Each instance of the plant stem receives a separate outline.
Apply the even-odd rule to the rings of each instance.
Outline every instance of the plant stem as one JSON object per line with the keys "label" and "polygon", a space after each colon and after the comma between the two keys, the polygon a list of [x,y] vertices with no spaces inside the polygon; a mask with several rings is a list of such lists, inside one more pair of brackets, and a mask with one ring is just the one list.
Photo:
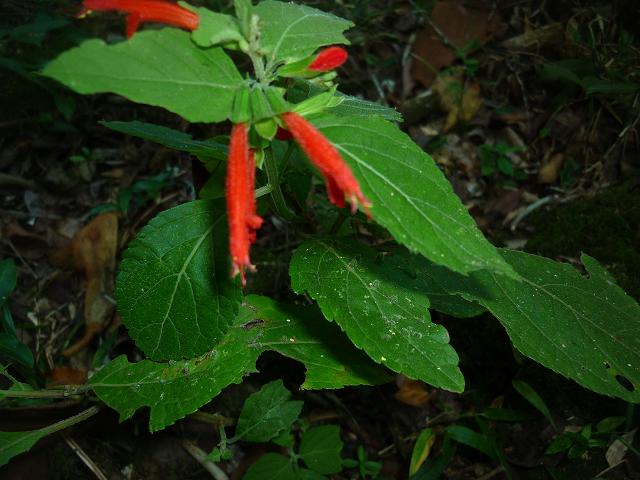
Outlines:
{"label": "plant stem", "polygon": [[207,454],[196,445],[189,441],[182,439],[181,443],[183,447],[215,480],[229,480],[229,478],[225,472],[213,462],[207,458]]}
{"label": "plant stem", "polygon": [[277,214],[288,220],[295,218],[295,214],[289,209],[287,205],[280,187],[280,176],[278,172],[278,168],[271,148],[265,149],[264,161],[264,165],[268,180],[268,182],[272,189],[271,193],[271,197]]}
{"label": "plant stem", "polygon": [[92,387],[85,385],[78,386],[68,385],[62,389],[40,390],[29,391],[9,390],[0,390],[0,397],[19,398],[65,398],[74,395],[81,395],[92,389],[90,388]]}
{"label": "plant stem", "polygon": [[60,431],[86,420],[96,414],[100,411],[100,406],[93,406],[73,416],[48,426],[41,429],[39,431],[47,435]]}

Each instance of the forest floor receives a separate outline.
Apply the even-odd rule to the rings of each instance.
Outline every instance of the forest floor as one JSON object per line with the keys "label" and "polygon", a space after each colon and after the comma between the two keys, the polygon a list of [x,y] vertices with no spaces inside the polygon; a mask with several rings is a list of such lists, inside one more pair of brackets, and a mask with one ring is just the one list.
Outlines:
{"label": "forest floor", "polygon": [[[580,254],[585,251],[604,264],[628,293],[640,301],[640,6],[636,1],[412,1],[408,0],[336,2],[319,0],[305,2],[354,21],[349,60],[340,73],[342,91],[397,108],[405,118],[402,128],[438,163],[486,236],[496,245],[540,254],[581,267]],[[0,258],[15,258],[20,282],[11,299],[11,312],[21,340],[36,359],[34,371],[10,369],[13,374],[43,385],[81,384],[103,359],[125,353],[133,360],[141,359],[113,307],[106,307],[101,322],[83,341],[87,279],[74,259],[96,257],[110,250],[119,253],[148,221],[164,209],[194,199],[201,181],[197,160],[155,144],[119,134],[99,124],[104,120],[143,120],[184,131],[202,140],[225,132],[205,124],[191,125],[164,110],[138,106],[112,95],[80,97],[36,81],[25,81],[25,75],[0,59]],[[472,319],[434,318],[449,329],[468,385],[464,394],[454,394],[400,377],[386,386],[349,388],[334,392],[301,392],[305,420],[330,419],[342,425],[346,457],[356,458],[359,445],[382,467],[378,478],[404,479],[419,430],[456,425],[476,426],[490,408],[503,407],[529,415],[509,421],[488,421],[488,433],[505,454],[502,464],[470,446],[458,446],[442,476],[450,480],[508,478],[505,467],[514,479],[640,479],[640,446],[634,436],[640,417],[632,404],[595,394],[517,354],[499,323],[488,314]],[[115,413],[105,410],[87,423],[44,440],[0,471],[2,478],[210,479],[210,475],[180,445],[181,438],[191,438],[207,452],[219,441],[215,427],[189,418],[159,433],[149,435],[145,411],[120,425]],[[75,43],[86,30],[120,32],[123,20],[115,15],[102,20],[88,19],[86,24],[60,16],[60,25],[46,32],[0,33],[2,54],[36,65]],[[304,370],[299,364],[274,354],[260,357],[258,371],[241,385],[230,387],[206,408],[235,419],[245,398],[263,382],[281,377],[292,391],[300,385]],[[0,430],[34,429],[79,412],[83,399],[4,399],[0,404]],[[289,295],[286,264],[275,256],[255,262],[275,296]],[[526,380],[546,403],[555,428],[512,387],[513,378]],[[610,437],[599,443],[589,434],[600,421],[619,416],[628,447]],[[69,250],[70,241],[98,213],[112,210],[119,208],[119,221],[97,225]],[[37,5],[10,1],[5,6],[14,25],[31,22]],[[551,454],[545,453],[551,441],[563,433],[579,433],[586,441]],[[242,451],[232,479],[240,478],[248,465],[268,447],[254,444]],[[355,470],[346,470],[335,479],[359,478]],[[437,459],[443,445],[435,443],[429,459]],[[114,283],[114,271],[100,272],[108,283]],[[212,8],[229,3],[210,1]]]}

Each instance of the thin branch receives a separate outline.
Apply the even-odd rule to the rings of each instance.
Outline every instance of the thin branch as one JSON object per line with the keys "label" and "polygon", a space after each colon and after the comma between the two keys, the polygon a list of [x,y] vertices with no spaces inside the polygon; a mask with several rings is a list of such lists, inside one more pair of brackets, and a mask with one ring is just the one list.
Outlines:
{"label": "thin branch", "polygon": [[219,480],[229,480],[229,478],[225,472],[207,457],[206,453],[196,445],[185,439],[181,440],[181,444],[186,451],[208,472],[209,472],[214,479]]}

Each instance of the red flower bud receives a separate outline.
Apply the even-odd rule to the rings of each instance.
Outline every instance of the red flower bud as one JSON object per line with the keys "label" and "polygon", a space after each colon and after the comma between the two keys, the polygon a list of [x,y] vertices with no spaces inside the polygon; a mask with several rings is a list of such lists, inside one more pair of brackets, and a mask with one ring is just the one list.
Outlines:
{"label": "red flower bud", "polygon": [[226,182],[226,197],[229,231],[229,249],[232,261],[232,277],[240,273],[243,286],[246,284],[245,269],[254,270],[255,268],[250,261],[249,255],[250,245],[256,241],[256,230],[260,228],[263,219],[256,214],[256,205],[254,192],[255,184],[255,163],[253,150],[249,149],[248,128],[245,122],[233,125],[229,146]]}
{"label": "red flower bud", "polygon": [[349,168],[333,144],[307,120],[293,111],[280,115],[286,126],[309,159],[320,171],[324,175],[330,201],[341,209],[345,204],[345,196],[349,201],[354,214],[359,202],[367,211],[370,206],[370,202],[364,196],[357,181]]}
{"label": "red flower bud", "polygon": [[322,50],[307,68],[308,70],[320,72],[326,72],[337,68],[344,64],[348,57],[348,53],[343,47],[333,46]]}
{"label": "red flower bud", "polygon": [[119,11],[127,13],[127,37],[131,37],[137,30],[140,24],[146,22],[153,22],[162,23],[186,29],[192,31],[198,27],[199,23],[199,19],[198,15],[172,2],[165,0],[84,0],[83,5],[82,15],[92,10],[101,11]]}

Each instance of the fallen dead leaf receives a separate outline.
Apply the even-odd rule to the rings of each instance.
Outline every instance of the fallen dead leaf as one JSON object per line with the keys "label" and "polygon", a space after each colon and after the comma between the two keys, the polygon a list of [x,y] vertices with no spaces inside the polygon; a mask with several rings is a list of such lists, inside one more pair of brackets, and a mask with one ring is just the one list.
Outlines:
{"label": "fallen dead leaf", "polygon": [[87,378],[87,372],[83,370],[80,370],[65,366],[60,366],[52,369],[47,376],[47,386],[52,387],[64,385],[75,385],[84,384]]}
{"label": "fallen dead leaf", "polygon": [[408,405],[419,407],[425,405],[429,400],[431,396],[430,392],[426,390],[424,383],[419,381],[410,379],[402,375],[398,375],[396,382],[399,389],[394,395],[397,400]]}
{"label": "fallen dead leaf", "polygon": [[[613,467],[617,465],[622,462],[625,456],[628,449],[627,445],[632,444],[637,429],[635,429],[622,435],[620,439],[616,439],[607,450],[605,457],[609,467]],[[621,439],[625,442],[621,441]]]}
{"label": "fallen dead leaf", "polygon": [[563,44],[565,33],[565,27],[560,23],[554,23],[540,28],[530,30],[520,35],[511,38],[503,42],[501,46],[511,50],[526,51],[530,52],[551,46],[557,46]]}
{"label": "fallen dead leaf", "polygon": [[459,122],[468,123],[479,112],[482,107],[483,103],[480,93],[480,88],[478,84],[472,84],[466,87],[460,76],[452,74],[438,76],[433,84],[432,89],[439,97],[441,109],[447,113],[447,118],[443,129],[444,133],[450,130]]}
{"label": "fallen dead leaf", "polygon": [[462,1],[437,1],[432,9],[431,23],[417,33],[413,51],[413,57],[411,69],[412,77],[426,86],[430,86],[441,69],[452,64],[456,58],[455,49],[461,49],[474,39],[483,44],[493,36],[499,24],[499,19],[488,10],[474,9],[464,6]]}
{"label": "fallen dead leaf", "polygon": [[85,273],[87,284],[84,307],[85,332],[83,337],[76,343],[63,352],[63,356],[71,356],[85,348],[95,335],[101,331],[108,322],[114,311],[114,305],[109,299],[113,292],[113,283],[115,267],[115,260],[117,247],[118,217],[116,213],[110,212],[99,215],[77,233],[69,245],[51,253],[49,257],[52,264],[65,268],[71,268]]}
{"label": "fallen dead leaf", "polygon": [[548,162],[545,163],[539,170],[537,179],[539,183],[548,184],[553,184],[557,182],[559,175],[560,170],[564,162],[564,154],[560,153],[555,153],[557,154],[552,155]]}

